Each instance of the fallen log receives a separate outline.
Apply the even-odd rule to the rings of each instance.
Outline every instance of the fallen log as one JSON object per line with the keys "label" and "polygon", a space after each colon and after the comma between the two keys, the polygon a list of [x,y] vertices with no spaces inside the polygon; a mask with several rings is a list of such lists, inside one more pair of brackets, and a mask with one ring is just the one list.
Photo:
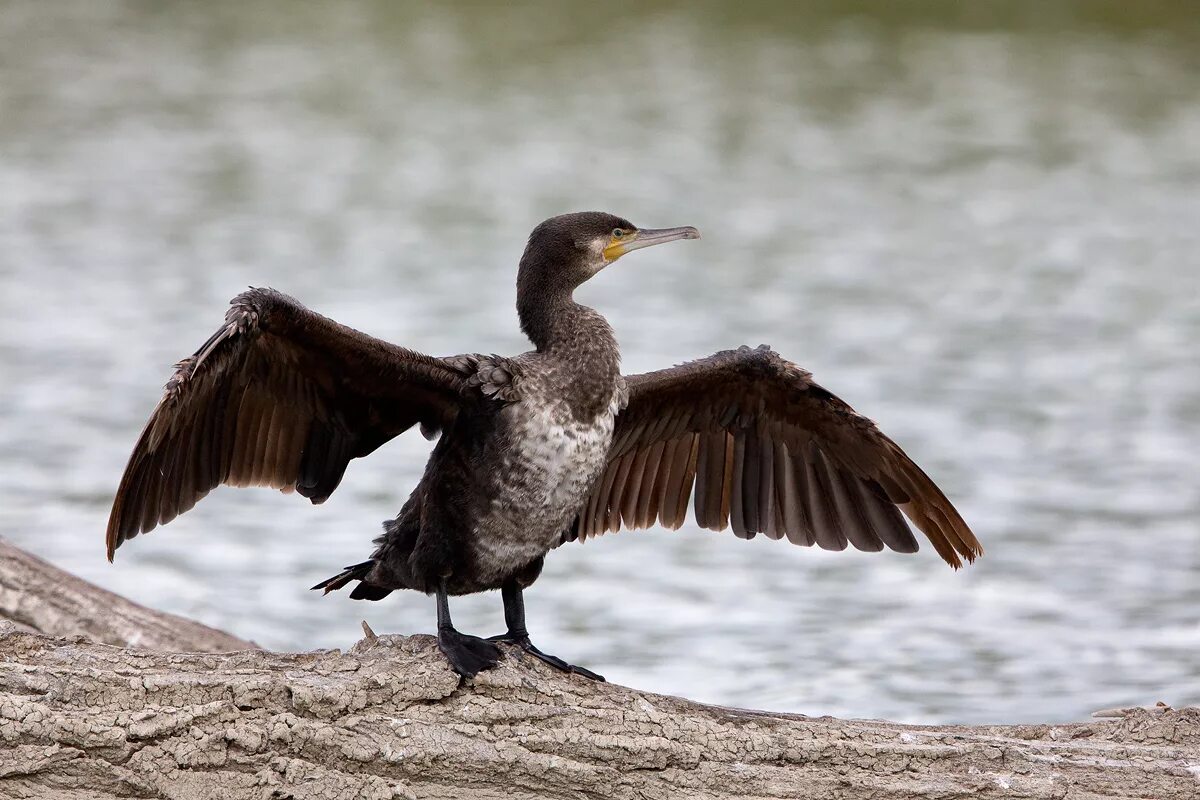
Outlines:
{"label": "fallen log", "polygon": [[66,637],[83,636],[93,641],[120,646],[161,650],[211,652],[254,649],[256,644],[186,618],[149,609],[70,574],[0,538],[0,621],[6,620],[16,629]]}
{"label": "fallen log", "polygon": [[880,721],[819,718],[717,707],[564,675],[513,649],[495,670],[463,682],[450,670],[431,636],[368,636],[348,651],[177,653],[119,647],[10,629],[0,634],[0,798],[125,798],[350,800],[360,798],[598,799],[717,798],[1142,798],[1192,800],[1200,795],[1200,709],[1130,709],[1114,717],[1064,725],[912,726]]}

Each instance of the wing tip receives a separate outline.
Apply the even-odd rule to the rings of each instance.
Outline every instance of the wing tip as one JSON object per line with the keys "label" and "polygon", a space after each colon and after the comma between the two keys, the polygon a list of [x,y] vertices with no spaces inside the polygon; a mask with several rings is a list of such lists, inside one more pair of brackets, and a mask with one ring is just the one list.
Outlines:
{"label": "wing tip", "polygon": [[117,549],[123,544],[126,539],[130,537],[120,534],[117,529],[110,529],[106,537],[106,555],[108,563],[113,563]]}
{"label": "wing tip", "polygon": [[974,563],[979,558],[985,554],[981,544],[971,536],[969,541],[964,541],[959,531],[957,536],[951,537],[945,537],[946,552],[942,552],[942,548],[937,548],[937,542],[935,545],[943,559],[956,571]]}
{"label": "wing tip", "polygon": [[[941,514],[945,519],[953,535],[947,537],[955,551],[969,564],[973,564],[977,558],[981,557],[984,553],[983,547],[962,518],[952,506],[947,510],[941,510]],[[961,563],[954,565],[955,570],[965,565]]]}
{"label": "wing tip", "polygon": [[972,545],[968,545],[965,551],[959,551],[962,556],[966,561],[967,565],[972,564],[979,558],[984,555],[984,549],[977,541]]}
{"label": "wing tip", "polygon": [[149,526],[143,528],[139,522],[134,522],[132,528],[122,529],[119,523],[121,509],[115,507],[106,536],[106,554],[108,563],[113,563],[116,551],[127,541],[140,535],[149,533],[163,523],[157,520],[153,521]]}
{"label": "wing tip", "polygon": [[106,531],[105,543],[106,547],[106,555],[108,563],[113,563],[116,551],[119,547],[123,539],[120,535],[118,525],[118,521],[120,510],[119,500],[114,505]]}

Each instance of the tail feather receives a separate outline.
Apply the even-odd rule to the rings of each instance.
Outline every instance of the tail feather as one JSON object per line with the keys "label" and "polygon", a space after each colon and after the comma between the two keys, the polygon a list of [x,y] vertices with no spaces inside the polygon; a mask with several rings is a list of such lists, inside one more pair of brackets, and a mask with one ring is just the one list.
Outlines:
{"label": "tail feather", "polygon": [[366,583],[366,578],[375,566],[375,561],[372,559],[347,567],[341,572],[311,587],[312,590],[322,589],[325,594],[342,588],[352,581],[356,580],[360,582],[351,593],[351,599],[362,599],[377,600],[389,595],[392,590]]}
{"label": "tail feather", "polygon": [[392,590],[365,582],[360,582],[353,590],[350,595],[351,599],[379,600],[390,594]]}

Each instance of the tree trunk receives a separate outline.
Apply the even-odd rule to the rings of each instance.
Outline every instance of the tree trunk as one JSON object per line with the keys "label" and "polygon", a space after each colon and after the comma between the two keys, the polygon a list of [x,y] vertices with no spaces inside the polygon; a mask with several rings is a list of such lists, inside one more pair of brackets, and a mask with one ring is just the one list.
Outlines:
{"label": "tree trunk", "polygon": [[451,672],[431,636],[368,636],[351,650],[288,654],[266,652],[170,653],[55,638],[10,627],[0,635],[0,798],[213,798],[290,798],[320,800],[375,798],[579,799],[736,798],[1149,798],[1165,800],[1200,798],[1200,709],[1133,709],[1113,718],[1063,725],[987,726],[908,726],[878,721],[848,721],[714,707],[561,674],[513,649],[499,667],[465,683]]}

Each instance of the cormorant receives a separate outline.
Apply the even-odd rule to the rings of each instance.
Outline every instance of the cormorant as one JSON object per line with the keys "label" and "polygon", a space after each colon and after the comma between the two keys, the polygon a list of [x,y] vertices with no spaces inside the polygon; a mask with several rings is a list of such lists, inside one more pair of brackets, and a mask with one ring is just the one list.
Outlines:
{"label": "cormorant", "polygon": [[[644,247],[700,236],[694,227],[643,229],[608,213],[584,212],[550,218],[533,229],[519,264],[516,299],[520,325],[536,349],[516,356],[470,355],[436,358],[402,348],[333,322],[272,289],[252,289],[233,299],[223,325],[192,356],[181,361],[138,440],[117,491],[107,530],[108,559],[124,541],[174,519],[220,484],[273,487],[321,503],[337,488],[350,459],[364,456],[416,424],[436,444],[421,479],[395,519],[387,522],[371,557],[314,586],[327,592],[356,581],[351,598],[377,600],[400,588],[437,594],[438,643],[457,673],[468,677],[495,665],[501,654],[494,642],[511,642],[559,669],[601,679],[533,647],[525,626],[522,593],[539,576],[546,553],[560,544],[626,528],[681,527],[692,495],[696,524],[748,539],[756,535],[829,549],[917,551],[902,511],[953,568],[975,559],[983,549],[951,503],[926,474],[868,419],[813,381],[810,374],[764,346],[738,349],[646,374],[622,376],[614,333],[600,313],[573,300],[573,290],[622,256]],[[454,630],[447,597],[496,589],[501,589],[508,632],[487,640]]]}

